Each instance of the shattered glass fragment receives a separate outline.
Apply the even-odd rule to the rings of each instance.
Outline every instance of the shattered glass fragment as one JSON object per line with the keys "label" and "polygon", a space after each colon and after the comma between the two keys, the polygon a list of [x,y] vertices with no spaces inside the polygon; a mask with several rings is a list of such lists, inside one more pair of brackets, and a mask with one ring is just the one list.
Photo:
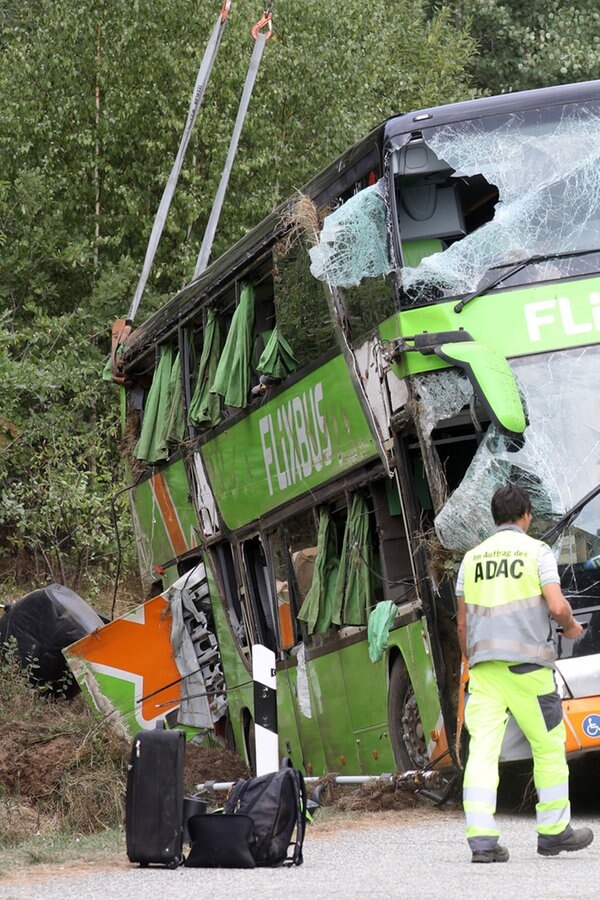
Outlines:
{"label": "shattered glass fragment", "polygon": [[357,193],[325,219],[318,244],[310,249],[311,264],[310,269],[313,276],[333,286],[350,287],[358,285],[363,279],[386,275],[392,268],[389,254],[384,193],[386,184],[382,181]]}
{"label": "shattered glass fragment", "polygon": [[564,511],[559,489],[553,472],[548,469],[545,458],[545,440],[534,430],[528,429],[524,447],[516,453],[512,449],[511,441],[499,433],[495,426],[490,426],[469,467],[463,480],[439,513],[434,522],[436,532],[443,546],[448,549],[464,553],[489,536],[495,527],[490,510],[491,497],[497,489],[510,481],[528,490],[531,497],[532,511],[535,518],[549,523]]}
{"label": "shattered glass fragment", "polygon": [[[562,508],[567,510],[600,482],[600,428],[598,422],[598,386],[600,382],[600,346],[591,346],[512,360],[511,365],[515,372],[526,401],[531,428],[540,433],[547,466],[553,473],[557,481],[562,499]],[[600,528],[600,521],[594,518],[594,506],[581,512],[581,524],[595,530]]]}
{"label": "shattered glass fragment", "polygon": [[456,369],[450,369],[443,372],[414,376],[412,381],[417,401],[417,412],[423,433],[427,435],[431,433],[438,422],[456,415],[465,405],[469,403],[473,395],[471,384],[465,376]]}
{"label": "shattered glass fragment", "polygon": [[[600,430],[597,423],[597,391],[600,380],[600,348],[589,347],[513,360],[511,364],[516,373],[530,423],[524,434],[524,444],[520,449],[493,428],[489,428],[462,481],[436,517],[435,528],[441,542],[447,549],[465,552],[489,535],[494,527],[490,511],[490,500],[495,489],[510,480],[526,488],[531,494],[535,529],[532,534],[540,534],[600,481]],[[579,516],[578,527],[595,536],[600,530],[597,504],[590,504]],[[553,549],[560,558],[563,543],[559,541]]]}

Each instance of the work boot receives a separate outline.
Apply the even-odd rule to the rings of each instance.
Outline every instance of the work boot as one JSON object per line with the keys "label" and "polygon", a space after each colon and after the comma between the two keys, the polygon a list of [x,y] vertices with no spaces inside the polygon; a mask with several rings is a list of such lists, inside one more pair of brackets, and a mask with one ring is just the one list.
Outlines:
{"label": "work boot", "polygon": [[563,851],[573,852],[584,849],[592,843],[594,836],[593,831],[589,828],[585,827],[577,829],[568,826],[565,830],[557,835],[538,835],[538,842],[537,853],[543,856],[553,856],[558,854]]}
{"label": "work boot", "polygon": [[506,862],[509,858],[509,852],[506,848],[498,844],[493,848],[485,850],[474,850],[472,853],[472,863],[487,863]]}

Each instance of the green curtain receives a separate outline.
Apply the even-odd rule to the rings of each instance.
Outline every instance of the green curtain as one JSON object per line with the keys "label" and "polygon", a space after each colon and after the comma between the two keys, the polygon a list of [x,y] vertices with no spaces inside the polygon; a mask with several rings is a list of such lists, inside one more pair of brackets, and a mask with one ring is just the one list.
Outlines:
{"label": "green curtain", "polygon": [[282,379],[297,369],[298,363],[294,356],[290,346],[280,333],[276,325],[271,335],[256,367],[258,372],[269,376],[276,379]]}
{"label": "green curtain", "polygon": [[201,357],[197,374],[195,387],[188,414],[188,423],[199,429],[215,426],[219,422],[221,415],[221,399],[218,393],[210,393],[210,386],[214,383],[221,349],[221,336],[216,309],[210,309],[207,316]]}
{"label": "green curtain", "polygon": [[330,542],[326,568],[325,592],[319,608],[319,612],[313,633],[321,634],[326,633],[332,625],[332,614],[337,580],[340,561],[337,549],[337,542],[334,528],[332,528],[330,535]]}
{"label": "green curtain", "polygon": [[369,537],[369,516],[368,507],[364,495],[360,492],[354,495],[345,531],[338,575],[336,584],[332,618],[333,625],[367,625],[368,615],[373,603],[373,588],[371,575],[372,565],[372,554]]}
{"label": "green curtain", "polygon": [[166,423],[170,408],[170,383],[173,364],[173,349],[169,346],[163,346],[160,351],[160,358],[154,373],[152,383],[146,399],[141,432],[134,454],[136,458],[151,463],[168,458],[168,448],[166,438]]}
{"label": "green curtain", "polygon": [[311,586],[306,596],[303,604],[298,614],[298,618],[306,623],[309,634],[326,632],[331,624],[332,605],[339,564],[339,559],[337,553],[337,542],[335,526],[328,509],[324,507],[320,510],[319,528],[317,542],[317,552]]}
{"label": "green curtain", "polygon": [[169,406],[164,425],[165,431],[163,439],[168,444],[177,444],[184,440],[185,434],[185,427],[183,398],[181,374],[181,355],[179,351],[174,360],[169,381]]}
{"label": "green curtain", "polygon": [[396,604],[392,601],[381,601],[375,607],[369,616],[368,631],[369,657],[373,663],[379,661],[388,645],[389,633],[391,627],[396,617],[398,610]]}
{"label": "green curtain", "polygon": [[240,302],[235,311],[210,391],[223,397],[225,406],[244,408],[248,405],[248,399],[250,379],[250,368],[253,340],[254,310],[254,292],[251,284],[245,284],[242,290]]}

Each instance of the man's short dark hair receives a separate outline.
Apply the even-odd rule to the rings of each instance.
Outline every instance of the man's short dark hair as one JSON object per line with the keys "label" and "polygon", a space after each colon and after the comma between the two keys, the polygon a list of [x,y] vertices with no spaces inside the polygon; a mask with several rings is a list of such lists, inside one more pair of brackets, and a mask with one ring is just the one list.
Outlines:
{"label": "man's short dark hair", "polygon": [[509,483],[496,491],[492,497],[491,506],[492,515],[496,525],[513,522],[519,519],[526,513],[531,511],[531,501],[529,493],[524,489],[514,484]]}

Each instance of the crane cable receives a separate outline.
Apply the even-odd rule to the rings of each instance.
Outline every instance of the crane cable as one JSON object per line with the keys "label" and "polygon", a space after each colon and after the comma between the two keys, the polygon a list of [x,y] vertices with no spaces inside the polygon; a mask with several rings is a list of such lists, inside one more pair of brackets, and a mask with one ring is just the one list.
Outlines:
{"label": "crane cable", "polygon": [[255,43],[250,62],[226,161],[215,197],[197,260],[194,273],[193,280],[197,279],[207,267],[217,226],[220,216],[229,179],[235,158],[242,129],[266,42],[272,36],[272,20],[271,3],[265,8],[262,18],[252,27],[252,33]]}
{"label": "crane cable", "polygon": [[226,24],[232,0],[224,0],[201,62],[189,107],[187,119],[177,154],[160,202],[151,233],[142,270],[127,318],[131,322],[135,317],[153,264],[154,258],[181,170],[184,157],[214,64]]}
{"label": "crane cable", "polygon": [[[157,212],[146,254],[142,271],[126,322],[132,324],[138,309],[146,285],[182,166],[184,157],[218,51],[232,0],[224,0],[220,13],[205,51],[198,74],[184,130],[177,155]],[[267,2],[261,19],[252,27],[252,36],[255,42],[225,165],[217,191],[196,264],[193,280],[197,279],[207,266],[230,175],[265,44],[272,34],[272,2]]]}

